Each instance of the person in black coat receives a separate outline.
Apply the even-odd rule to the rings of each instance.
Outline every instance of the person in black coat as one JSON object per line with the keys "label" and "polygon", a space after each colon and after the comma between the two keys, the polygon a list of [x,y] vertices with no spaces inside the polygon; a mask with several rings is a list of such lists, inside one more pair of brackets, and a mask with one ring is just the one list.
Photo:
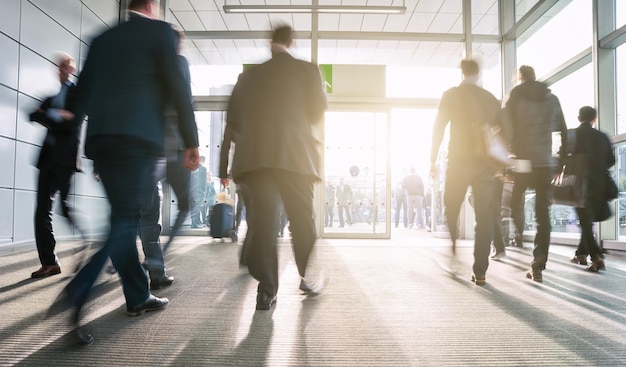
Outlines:
{"label": "person in black coat", "polygon": [[83,306],[98,275],[109,256],[120,277],[129,316],[138,316],[145,312],[163,309],[170,301],[166,298],[158,298],[150,293],[147,277],[139,261],[136,241],[142,217],[153,208],[153,192],[159,179],[155,168],[164,155],[164,109],[166,100],[176,110],[178,131],[185,147],[183,166],[194,171],[199,163],[198,134],[189,89],[181,72],[176,44],[176,35],[170,24],[158,20],[159,5],[153,0],[130,0],[128,20],[96,37],[90,45],[89,52],[77,84],[79,99],[75,113],[75,123],[89,115],[85,142],[85,153],[94,163],[94,168],[99,174],[111,206],[109,235],[103,246],[76,275],[64,289],[61,299],[74,308],[71,321],[77,328],[77,335],[83,343],[91,343],[93,338],[78,327]]}
{"label": "person in black coat", "polygon": [[[279,220],[279,207],[283,202],[290,222],[295,259],[301,280],[300,289],[308,293],[317,293],[325,283],[321,278],[315,279],[308,264],[317,236],[314,220],[313,203],[314,183],[320,180],[320,145],[313,132],[313,127],[321,123],[327,103],[318,66],[312,63],[296,59],[287,50],[292,44],[292,27],[282,25],[275,28],[272,37],[272,59],[248,69],[240,75],[231,95],[228,108],[226,129],[231,131],[235,147],[232,168],[232,179],[240,185],[246,194],[248,232],[246,240],[250,237],[246,250],[246,261],[250,274],[258,281],[256,309],[269,310],[275,304],[278,287],[278,265],[276,228]],[[225,184],[227,180],[225,167],[220,167],[220,177]]]}
{"label": "person in black coat", "polygon": [[591,257],[591,264],[585,269],[594,273],[605,269],[602,251],[593,233],[593,222],[605,220],[611,215],[606,196],[607,191],[606,187],[607,179],[611,179],[608,171],[615,163],[615,158],[611,143],[608,136],[593,127],[597,120],[597,112],[593,107],[585,106],[580,108],[578,118],[581,124],[575,129],[576,137],[574,154],[584,154],[587,158],[587,176],[588,183],[585,202],[585,207],[575,207],[581,229],[581,238],[577,249],[571,262],[583,265],[588,265],[587,258]]}
{"label": "person in black coat", "polygon": [[56,192],[60,193],[62,213],[75,228],[84,236],[84,232],[79,226],[67,200],[74,172],[80,171],[80,157],[78,153],[78,149],[82,124],[73,125],[71,122],[74,116],[73,110],[76,99],[76,87],[69,79],[70,75],[75,72],[75,61],[70,55],[61,54],[58,61],[59,77],[62,87],[59,93],[55,96],[45,99],[39,108],[29,116],[31,121],[37,122],[49,129],[42,146],[37,164],[39,171],[37,191],[37,203],[34,219],[35,237],[41,268],[31,274],[31,278],[41,278],[62,273],[58,258],[55,253],[56,242],[54,237],[52,225],[52,212],[53,202]]}

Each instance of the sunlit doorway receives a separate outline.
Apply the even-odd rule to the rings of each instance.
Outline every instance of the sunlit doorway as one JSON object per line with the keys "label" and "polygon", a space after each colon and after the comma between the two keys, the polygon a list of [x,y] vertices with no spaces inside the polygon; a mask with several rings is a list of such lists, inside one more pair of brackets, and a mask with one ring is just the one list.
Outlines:
{"label": "sunlit doorway", "polygon": [[326,113],[324,135],[324,171],[323,204],[320,211],[320,222],[323,226],[322,237],[329,238],[390,238],[390,209],[388,204],[390,199],[389,140],[389,116],[388,112],[364,111],[330,111]]}

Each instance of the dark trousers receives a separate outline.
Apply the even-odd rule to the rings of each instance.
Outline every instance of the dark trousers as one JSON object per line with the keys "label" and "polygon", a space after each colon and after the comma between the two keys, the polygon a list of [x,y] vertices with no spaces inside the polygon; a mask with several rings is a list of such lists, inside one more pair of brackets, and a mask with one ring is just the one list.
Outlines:
{"label": "dark trousers", "polygon": [[504,235],[502,229],[501,212],[502,208],[502,204],[503,182],[497,178],[494,182],[494,194],[492,202],[493,210],[493,241],[494,247],[497,253],[505,251],[505,244]]}
{"label": "dark trousers", "polygon": [[593,261],[601,260],[604,256],[601,249],[596,240],[593,231],[593,224],[587,208],[575,208],[580,224],[581,232],[581,236],[579,244],[575,254],[577,256],[584,256],[589,255]]}
{"label": "dark trousers", "polygon": [[52,211],[53,203],[56,193],[60,192],[62,212],[63,216],[76,228],[76,222],[67,203],[67,199],[74,170],[70,168],[60,167],[41,167],[39,173],[37,193],[37,204],[35,212],[34,221],[35,237],[39,258],[42,265],[54,265],[58,263],[58,259],[55,253],[55,247],[56,243],[53,232],[52,221]]}
{"label": "dark trousers", "polygon": [[541,270],[545,269],[549,250],[551,226],[549,216],[550,200],[552,193],[552,188],[551,183],[553,171],[550,167],[533,167],[531,173],[515,173],[515,181],[511,197],[511,205],[512,215],[518,234],[521,236],[524,230],[525,222],[524,206],[525,202],[525,193],[528,188],[534,188],[535,192],[535,213],[537,228],[534,244],[533,259],[531,266],[533,270]]}
{"label": "dark trousers", "polygon": [[152,208],[156,184],[155,169],[158,158],[150,148],[141,146],[141,141],[116,137],[99,137],[88,143],[95,168],[99,173],[111,206],[109,235],[103,246],[76,275],[68,285],[66,289],[78,312],[86,301],[92,286],[109,256],[120,277],[127,307],[138,307],[149,298],[148,280],[139,260],[136,241],[142,216],[146,215]]}
{"label": "dark trousers", "polygon": [[172,188],[177,199],[178,205],[178,212],[174,224],[170,230],[169,238],[162,251],[165,252],[182,227],[183,224],[190,211],[190,187],[191,171],[183,166],[182,161],[183,163],[184,152],[180,152],[179,155],[178,161],[168,161],[166,165],[166,178],[167,182]]}
{"label": "dark trousers", "polygon": [[[166,274],[163,253],[160,242],[160,238],[162,227],[159,223],[161,205],[161,199],[157,185],[155,185],[152,191],[151,198],[152,207],[150,208],[141,215],[141,222],[139,228],[139,233],[145,258],[149,273],[150,279],[158,279]],[[155,173],[158,172],[155,179],[158,182],[162,176],[165,168],[165,162],[161,159],[155,168]]]}
{"label": "dark trousers", "polygon": [[247,221],[249,228],[245,243],[246,260],[250,274],[259,281],[258,292],[264,291],[272,296],[277,293],[279,284],[276,228],[278,227],[280,206],[283,202],[290,223],[294,255],[299,274],[304,277],[309,257],[317,237],[314,221],[313,204],[313,178],[280,170],[264,169],[246,174],[239,182],[246,194]]}
{"label": "dark trousers", "polygon": [[474,206],[476,221],[475,231],[473,272],[477,275],[484,275],[488,269],[490,248],[493,232],[493,209],[492,200],[495,181],[491,169],[479,163],[469,162],[449,162],[447,167],[444,197],[445,212],[450,235],[454,245],[459,236],[458,222],[460,209],[466,195],[467,189],[471,185],[474,199]]}

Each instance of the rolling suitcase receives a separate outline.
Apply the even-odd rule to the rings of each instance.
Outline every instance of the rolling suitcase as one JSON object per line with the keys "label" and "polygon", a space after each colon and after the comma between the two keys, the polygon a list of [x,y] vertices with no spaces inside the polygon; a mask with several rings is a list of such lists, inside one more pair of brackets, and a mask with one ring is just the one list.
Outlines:
{"label": "rolling suitcase", "polygon": [[234,221],[233,206],[225,203],[219,203],[214,205],[212,214],[210,220],[210,230],[212,238],[218,238],[222,239],[226,238],[230,238],[233,232],[234,225]]}

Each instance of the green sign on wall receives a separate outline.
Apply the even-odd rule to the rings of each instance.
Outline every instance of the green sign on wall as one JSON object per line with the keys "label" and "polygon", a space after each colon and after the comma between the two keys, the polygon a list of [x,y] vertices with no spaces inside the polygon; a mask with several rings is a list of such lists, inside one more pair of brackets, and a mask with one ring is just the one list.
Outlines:
{"label": "green sign on wall", "polygon": [[321,74],[325,91],[328,94],[332,93],[332,87],[333,83],[332,74],[332,64],[320,64],[319,67]]}

